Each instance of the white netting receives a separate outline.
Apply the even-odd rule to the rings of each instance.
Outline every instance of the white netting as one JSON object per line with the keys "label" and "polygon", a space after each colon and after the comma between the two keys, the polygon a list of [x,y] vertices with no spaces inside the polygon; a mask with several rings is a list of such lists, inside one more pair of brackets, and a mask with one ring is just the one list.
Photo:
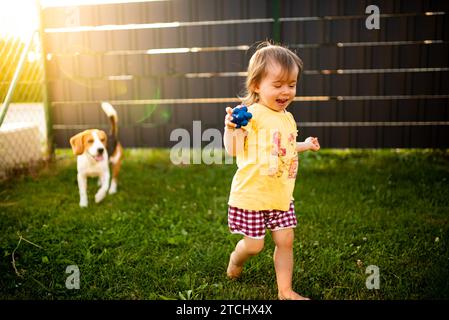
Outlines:
{"label": "white netting", "polygon": [[10,104],[8,112],[0,129],[0,178],[6,177],[12,171],[19,169],[23,169],[37,164],[44,160],[47,150],[45,113],[43,105],[38,103],[28,103],[24,104]]}

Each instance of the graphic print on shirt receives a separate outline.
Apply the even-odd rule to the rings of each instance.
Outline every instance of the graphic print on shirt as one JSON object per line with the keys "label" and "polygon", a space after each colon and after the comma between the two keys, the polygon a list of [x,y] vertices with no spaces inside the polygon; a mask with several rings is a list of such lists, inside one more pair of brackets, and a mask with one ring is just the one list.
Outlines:
{"label": "graphic print on shirt", "polygon": [[288,140],[288,142],[293,149],[294,151],[295,149],[293,156],[290,160],[288,173],[288,178],[293,179],[295,179],[297,175],[298,165],[298,158],[296,150],[296,138],[295,134],[291,133],[290,134]]}
{"label": "graphic print on shirt", "polygon": [[291,150],[294,150],[292,156],[290,157],[287,156],[287,148],[282,147],[282,135],[280,131],[275,131],[272,135],[272,140],[270,165],[268,171],[270,176],[281,177],[285,170],[288,172],[288,178],[296,178],[297,171],[298,165],[297,153],[295,149],[295,145],[296,139],[295,135],[292,133],[289,134],[288,140]]}

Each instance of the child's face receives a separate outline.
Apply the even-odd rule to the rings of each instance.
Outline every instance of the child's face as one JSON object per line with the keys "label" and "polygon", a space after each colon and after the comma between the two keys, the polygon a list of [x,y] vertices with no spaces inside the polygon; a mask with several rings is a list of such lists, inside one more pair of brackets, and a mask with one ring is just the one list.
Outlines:
{"label": "child's face", "polygon": [[297,66],[289,73],[284,72],[278,63],[268,63],[265,76],[255,88],[255,92],[259,94],[259,102],[273,110],[279,112],[285,110],[294,98],[296,94],[296,88],[298,73],[299,71]]}

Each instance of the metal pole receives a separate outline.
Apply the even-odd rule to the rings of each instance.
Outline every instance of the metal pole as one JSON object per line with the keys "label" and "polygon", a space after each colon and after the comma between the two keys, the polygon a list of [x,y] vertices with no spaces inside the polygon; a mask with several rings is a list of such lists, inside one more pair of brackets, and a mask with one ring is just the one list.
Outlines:
{"label": "metal pole", "polygon": [[42,7],[40,3],[40,0],[36,0],[36,4],[38,13],[39,23],[39,40],[41,53],[42,73],[42,93],[43,103],[45,115],[47,136],[47,160],[53,160],[55,155],[54,152],[54,146],[53,127],[51,111],[49,97],[48,93],[47,78],[47,71],[46,57],[47,55],[44,44],[44,31],[43,18]]}
{"label": "metal pole", "polygon": [[0,111],[0,126],[1,126],[4,120],[16,86],[20,76],[23,70],[24,64],[30,47],[33,41],[36,31],[33,31],[33,32],[28,41],[20,57],[18,65],[14,73],[12,81],[8,89],[8,91],[2,106],[2,108]]}
{"label": "metal pole", "polygon": [[273,11],[272,12],[274,21],[273,28],[273,39],[278,45],[281,41],[281,33],[280,18],[281,4],[280,0],[272,0],[273,7]]}

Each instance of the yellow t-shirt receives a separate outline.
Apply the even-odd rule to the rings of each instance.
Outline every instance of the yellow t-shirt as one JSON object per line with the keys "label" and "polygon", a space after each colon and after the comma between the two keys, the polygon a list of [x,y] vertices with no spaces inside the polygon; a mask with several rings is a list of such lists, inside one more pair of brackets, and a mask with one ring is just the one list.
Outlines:
{"label": "yellow t-shirt", "polygon": [[245,128],[248,133],[245,139],[243,150],[237,156],[237,163],[238,169],[233,179],[228,205],[248,210],[277,210],[288,211],[293,193],[298,166],[298,157],[296,149],[297,126],[292,114],[288,112],[276,112],[265,106],[257,103],[250,106],[248,110],[254,116]]}

